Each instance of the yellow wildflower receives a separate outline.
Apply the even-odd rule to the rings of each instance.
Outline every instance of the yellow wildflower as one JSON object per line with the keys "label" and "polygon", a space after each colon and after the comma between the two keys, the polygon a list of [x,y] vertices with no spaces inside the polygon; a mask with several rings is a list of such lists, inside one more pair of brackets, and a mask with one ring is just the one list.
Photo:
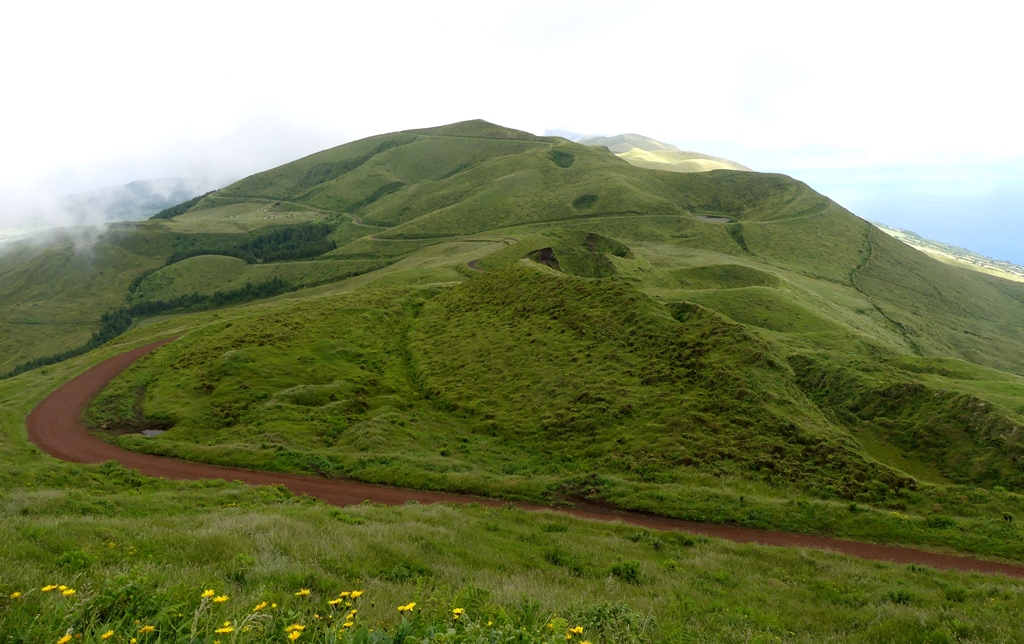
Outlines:
{"label": "yellow wildflower", "polygon": [[364,591],[360,590],[356,591],[352,591],[349,594],[352,599],[355,599],[359,597],[363,594],[364,594]]}
{"label": "yellow wildflower", "polygon": [[462,608],[455,608],[452,610],[453,614],[453,619],[458,620],[465,612],[466,611]]}
{"label": "yellow wildflower", "polygon": [[235,629],[228,624],[230,623],[226,623],[222,628],[216,629],[213,631],[217,634],[227,634],[232,633]]}
{"label": "yellow wildflower", "polygon": [[218,596],[214,597],[212,601],[216,603],[222,603],[228,601],[229,597],[230,596],[224,595],[220,595],[222,596]]}
{"label": "yellow wildflower", "polygon": [[202,592],[201,597],[202,598],[210,598],[214,597],[215,593],[216,592],[212,589],[207,589]]}
{"label": "yellow wildflower", "polygon": [[144,634],[149,633],[155,631],[155,627],[151,625],[145,625],[140,628],[139,631],[140,634]]}
{"label": "yellow wildflower", "polygon": [[285,628],[285,633],[296,632],[300,632],[307,628],[303,625],[295,623]]}
{"label": "yellow wildflower", "polygon": [[43,592],[49,592],[57,588],[57,586],[55,585],[48,585],[41,588],[42,593]]}
{"label": "yellow wildflower", "polygon": [[276,603],[272,603],[271,605],[271,609],[275,609],[277,608],[277,604]]}
{"label": "yellow wildflower", "polygon": [[20,597],[21,597],[22,593],[20,591],[16,591],[10,594],[10,599],[16,599]]}
{"label": "yellow wildflower", "polygon": [[307,596],[311,593],[310,589],[303,588],[296,592],[294,596],[303,597]]}
{"label": "yellow wildflower", "polygon": [[138,642],[137,638],[133,637],[130,640],[130,644],[137,644]]}
{"label": "yellow wildflower", "polygon": [[288,636],[288,640],[294,641],[298,639],[302,634],[301,631],[292,631]]}
{"label": "yellow wildflower", "polygon": [[350,621],[346,621],[343,625],[342,624],[343,628],[347,628],[353,626],[354,624],[354,622]]}
{"label": "yellow wildflower", "polygon": [[64,636],[57,640],[57,644],[67,644],[72,638],[73,637],[69,634],[65,634]]}
{"label": "yellow wildflower", "polygon": [[583,632],[583,627],[581,626],[577,626],[568,630],[570,631],[568,632],[575,634],[582,634]]}
{"label": "yellow wildflower", "polygon": [[266,608],[268,604],[265,600],[255,606],[253,609],[253,612],[257,612],[262,610]]}
{"label": "yellow wildflower", "polygon": [[339,598],[348,598],[352,595],[350,591],[344,591],[340,593],[339,594]]}
{"label": "yellow wildflower", "polygon": [[410,612],[416,607],[416,602],[411,602],[403,606],[400,606],[396,609],[400,612]]}
{"label": "yellow wildflower", "polygon": [[109,630],[101,635],[101,639],[105,640],[109,639],[114,636],[115,632],[113,630]]}
{"label": "yellow wildflower", "polygon": [[342,602],[342,599],[338,598],[339,599],[329,600],[328,603],[329,605],[334,606]]}
{"label": "yellow wildflower", "polygon": [[71,588],[65,588],[61,593],[63,596],[68,597],[74,595],[76,592],[76,590]]}

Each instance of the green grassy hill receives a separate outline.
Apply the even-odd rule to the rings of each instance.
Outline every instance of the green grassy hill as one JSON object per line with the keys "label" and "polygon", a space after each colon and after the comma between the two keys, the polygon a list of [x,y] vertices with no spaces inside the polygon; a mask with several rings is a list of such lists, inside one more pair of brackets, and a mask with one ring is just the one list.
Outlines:
{"label": "green grassy hill", "polygon": [[[441,127],[382,135],[340,146],[253,176],[144,223],[111,232],[98,242],[86,268],[71,269],[71,248],[49,250],[31,260],[12,255],[11,298],[25,297],[34,262],[62,277],[42,278],[57,294],[42,306],[72,309],[80,317],[64,342],[71,347],[89,337],[101,312],[122,306],[136,319],[294,292],[293,298],[340,292],[424,287],[452,289],[452,297],[477,283],[490,284],[482,295],[524,292],[522,260],[547,267],[549,274],[608,281],[664,308],[663,317],[697,309],[749,338],[779,368],[752,379],[755,406],[739,412],[749,426],[763,411],[817,432],[846,436],[857,459],[878,458],[885,450],[868,455],[863,445],[888,444],[903,455],[880,463],[904,473],[910,461],[962,482],[1017,487],[1022,480],[1013,464],[1016,438],[964,427],[946,451],[915,449],[870,412],[854,422],[800,369],[841,364],[854,397],[871,397],[891,386],[934,387],[901,367],[901,358],[956,359],[1012,373],[1024,371],[1024,338],[1015,321],[1024,316],[1024,287],[944,265],[898,243],[803,184],[784,176],[725,171],[679,174],[633,167],[606,150],[473,121]],[[992,401],[984,422],[1014,428],[1022,406],[954,380],[933,393],[936,402],[951,388],[978,402]],[[423,359],[440,360],[446,347],[462,347],[467,339],[448,322],[432,325]],[[31,329],[12,339],[24,349],[7,357],[9,367],[20,357],[44,353],[56,343],[34,343]],[[954,412],[938,402],[904,430],[913,433]],[[546,362],[518,337],[490,340],[508,353],[518,346],[530,362]],[[612,362],[584,366],[563,363],[556,372],[581,371],[607,381]],[[656,415],[639,424],[609,417],[611,433],[641,435]],[[486,389],[473,406],[499,406],[502,390],[496,385]],[[647,407],[652,403],[630,400],[631,387],[616,389],[620,406]],[[484,354],[476,363],[487,373],[497,368],[498,354]],[[700,418],[699,408],[675,404],[678,418]],[[728,362],[714,373],[739,374],[741,363]],[[561,336],[548,344],[568,354],[572,351]],[[571,414],[564,402],[551,409],[552,418]],[[622,304],[595,317],[627,315]],[[84,298],[90,278],[103,294]],[[779,431],[766,427],[744,431],[757,437]],[[636,361],[653,365],[658,354],[640,354]],[[538,422],[510,416],[508,425]],[[766,399],[784,405],[773,412]]]}
{"label": "green grassy hill", "polygon": [[[551,503],[588,500],[677,517],[945,548],[1024,561],[1024,535],[1013,518],[1024,511],[1021,434],[1024,410],[1024,285],[943,264],[893,239],[800,182],[784,176],[725,170],[680,174],[637,167],[604,150],[473,121],[364,139],[258,174],[144,222],[112,228],[84,253],[70,244],[21,249],[2,257],[3,368],[83,344],[99,329],[103,312],[122,311],[134,325],[118,342],[182,336],[121,375],[92,406],[87,419],[103,437],[131,449],[208,462]],[[53,464],[26,449],[12,410],[3,457],[45,488],[77,466]],[[0,383],[22,409],[75,368],[63,362]],[[540,559],[580,580],[611,570],[613,553],[588,558],[560,544]],[[410,579],[423,579],[416,566],[442,566],[435,553],[379,566],[408,566]],[[348,577],[384,579],[384,573],[349,566]],[[723,597],[735,597],[746,572],[735,572]],[[774,626],[728,633],[781,633]],[[932,624],[934,632],[954,633],[949,624]],[[254,512],[279,512],[261,501]]]}

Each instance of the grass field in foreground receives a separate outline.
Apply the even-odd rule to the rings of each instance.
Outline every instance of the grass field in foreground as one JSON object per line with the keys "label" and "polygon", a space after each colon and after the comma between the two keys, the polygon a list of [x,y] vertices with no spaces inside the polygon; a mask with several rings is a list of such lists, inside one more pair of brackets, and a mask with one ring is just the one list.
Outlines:
{"label": "grass field in foreground", "polygon": [[[65,480],[42,490],[20,485],[0,498],[5,520],[0,530],[0,635],[7,641],[54,642],[68,631],[91,643],[112,629],[118,642],[187,642],[195,621],[200,641],[284,642],[288,625],[305,626],[301,641],[329,642],[362,626],[387,635],[386,642],[408,627],[419,641],[564,642],[567,629],[581,625],[583,639],[593,642],[957,642],[1014,641],[1024,635],[1019,618],[1024,612],[1024,585],[1020,581],[853,560],[825,553],[744,545],[508,509],[410,505],[392,508],[366,505],[336,510],[277,490],[216,482],[173,484],[142,479],[115,466],[64,467]],[[351,590],[365,591],[351,606],[328,602]],[[50,584],[73,588],[71,596],[40,590]],[[206,589],[227,600],[214,604],[200,596]],[[222,639],[215,631],[226,626],[239,630]],[[396,609],[412,602],[416,608],[405,616]],[[466,611],[458,621],[452,619],[455,607]]]}

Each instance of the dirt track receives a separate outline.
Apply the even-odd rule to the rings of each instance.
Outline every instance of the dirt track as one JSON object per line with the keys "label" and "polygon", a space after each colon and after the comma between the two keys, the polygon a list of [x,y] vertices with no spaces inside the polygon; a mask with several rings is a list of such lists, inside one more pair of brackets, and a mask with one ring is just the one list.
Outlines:
{"label": "dirt track", "polygon": [[[164,340],[118,355],[88,370],[51,393],[27,416],[28,438],[44,451],[65,461],[91,463],[115,460],[146,475],[182,480],[220,478],[256,485],[282,484],[297,494],[307,494],[330,504],[342,506],[369,501],[387,504],[401,504],[414,499],[422,503],[476,503],[496,507],[505,502],[463,495],[395,488],[356,482],[215,466],[128,451],[94,438],[78,420],[88,403],[115,377],[135,360],[171,341]],[[673,530],[725,539],[735,542],[828,550],[863,558],[959,570],[1024,577],[1024,565],[981,560],[970,557],[936,553],[903,547],[855,542],[821,536],[793,534],[717,524],[707,524],[614,510],[582,502],[574,509],[552,508],[537,505],[517,504],[527,510],[554,510],[582,518],[607,521],[615,520],[660,530]]]}

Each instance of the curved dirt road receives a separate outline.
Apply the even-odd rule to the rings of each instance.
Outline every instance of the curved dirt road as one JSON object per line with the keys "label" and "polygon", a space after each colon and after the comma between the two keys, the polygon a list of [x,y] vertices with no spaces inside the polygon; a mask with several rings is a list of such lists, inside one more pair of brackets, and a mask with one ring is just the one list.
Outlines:
{"label": "curved dirt road", "polygon": [[[28,415],[28,438],[44,451],[61,460],[82,463],[99,463],[113,459],[146,475],[181,480],[220,478],[256,485],[282,484],[296,494],[307,494],[330,504],[342,506],[369,501],[387,504],[401,504],[414,499],[422,503],[476,503],[493,507],[504,505],[503,501],[463,495],[396,488],[356,482],[216,466],[127,451],[92,436],[78,419],[89,403],[112,379],[136,360],[172,340],[162,340],[111,358],[91,368],[51,393]],[[802,535],[716,524],[707,524],[610,509],[582,502],[574,510],[517,503],[523,509],[556,511],[587,519],[624,522],[653,529],[680,531],[744,543],[828,550],[868,559],[929,566],[937,568],[1024,577],[1024,565],[976,559],[971,557],[937,553],[897,546],[862,543],[814,535]]]}

